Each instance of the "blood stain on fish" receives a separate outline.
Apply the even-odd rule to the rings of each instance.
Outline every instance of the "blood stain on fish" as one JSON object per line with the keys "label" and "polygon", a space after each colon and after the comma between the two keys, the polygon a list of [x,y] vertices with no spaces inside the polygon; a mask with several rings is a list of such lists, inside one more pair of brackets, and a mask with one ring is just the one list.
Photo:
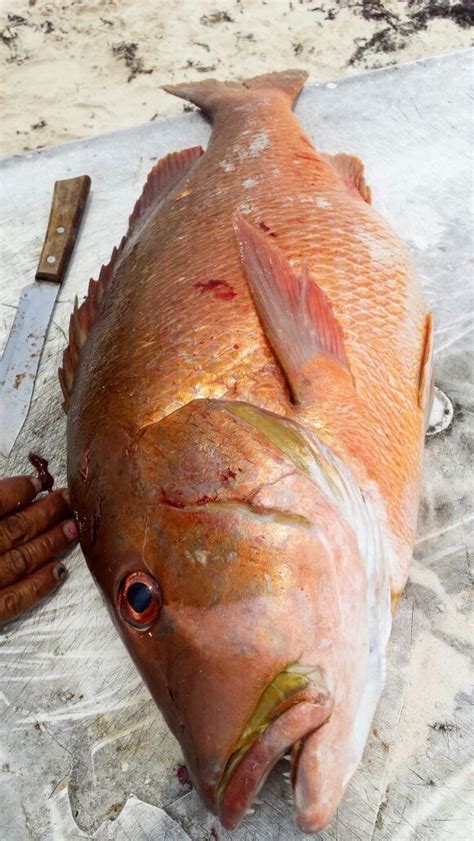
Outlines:
{"label": "blood stain on fish", "polygon": [[195,287],[201,289],[202,292],[207,291],[212,291],[214,298],[225,301],[233,299],[236,295],[236,293],[232,287],[227,281],[216,279],[212,279],[206,282],[199,282],[195,284]]}
{"label": "blood stain on fish", "polygon": [[228,468],[221,476],[221,481],[226,482],[227,482],[231,479],[235,479],[237,475],[235,471],[230,468]]}
{"label": "blood stain on fish", "polygon": [[265,233],[269,233],[269,237],[270,236],[275,238],[277,236],[275,232],[273,232],[270,228],[265,222],[261,221],[259,224],[260,229],[264,231]]}
{"label": "blood stain on fish", "polygon": [[207,496],[209,495],[204,495],[193,503],[197,506],[207,505],[208,504],[212,502],[215,502],[217,498],[217,494],[216,493],[213,497]]}
{"label": "blood stain on fish", "polygon": [[185,507],[185,504],[181,501],[177,500],[173,500],[168,497],[164,489],[161,489],[162,495],[162,504],[164,504],[172,507],[181,509]]}

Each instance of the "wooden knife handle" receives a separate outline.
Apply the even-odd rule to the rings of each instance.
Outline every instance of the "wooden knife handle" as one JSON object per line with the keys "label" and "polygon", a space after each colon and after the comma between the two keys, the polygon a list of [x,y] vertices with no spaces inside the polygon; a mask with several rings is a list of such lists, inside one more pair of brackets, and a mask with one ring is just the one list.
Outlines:
{"label": "wooden knife handle", "polygon": [[39,280],[46,280],[60,284],[65,275],[78,233],[91,183],[90,177],[86,175],[70,179],[57,181],[55,185],[47,232],[35,278]]}

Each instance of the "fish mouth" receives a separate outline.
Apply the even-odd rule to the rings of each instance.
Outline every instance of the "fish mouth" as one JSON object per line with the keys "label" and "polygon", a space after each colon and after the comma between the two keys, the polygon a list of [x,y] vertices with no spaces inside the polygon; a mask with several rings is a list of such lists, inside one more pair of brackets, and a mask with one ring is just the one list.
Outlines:
{"label": "fish mouth", "polygon": [[332,713],[333,699],[325,686],[320,670],[296,664],[288,667],[277,675],[264,691],[251,718],[244,729],[228,761],[216,790],[216,810],[221,822],[226,829],[235,829],[248,812],[251,805],[275,765],[287,752],[291,750],[291,781],[295,784],[298,761],[306,738],[325,723]]}

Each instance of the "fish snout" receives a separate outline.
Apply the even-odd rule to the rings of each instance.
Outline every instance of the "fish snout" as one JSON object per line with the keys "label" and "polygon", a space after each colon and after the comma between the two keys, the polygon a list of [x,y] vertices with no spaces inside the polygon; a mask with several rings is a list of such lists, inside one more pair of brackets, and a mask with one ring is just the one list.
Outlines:
{"label": "fish snout", "polygon": [[251,719],[244,730],[228,761],[217,789],[215,809],[223,826],[230,830],[236,828],[246,814],[276,763],[291,750],[291,775],[293,784],[298,760],[306,739],[323,725],[330,718],[333,707],[333,699],[323,682],[320,671],[295,665],[280,673],[265,690]]}

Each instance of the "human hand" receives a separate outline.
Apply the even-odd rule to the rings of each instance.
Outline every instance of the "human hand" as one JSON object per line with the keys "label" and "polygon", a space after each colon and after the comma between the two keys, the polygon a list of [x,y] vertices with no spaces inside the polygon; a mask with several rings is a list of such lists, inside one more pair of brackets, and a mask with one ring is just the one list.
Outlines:
{"label": "human hand", "polygon": [[0,479],[0,626],[20,616],[55,591],[67,575],[66,567],[54,558],[77,540],[77,529],[72,519],[67,489],[55,490],[37,501],[33,501],[42,488],[40,479],[24,476]]}

